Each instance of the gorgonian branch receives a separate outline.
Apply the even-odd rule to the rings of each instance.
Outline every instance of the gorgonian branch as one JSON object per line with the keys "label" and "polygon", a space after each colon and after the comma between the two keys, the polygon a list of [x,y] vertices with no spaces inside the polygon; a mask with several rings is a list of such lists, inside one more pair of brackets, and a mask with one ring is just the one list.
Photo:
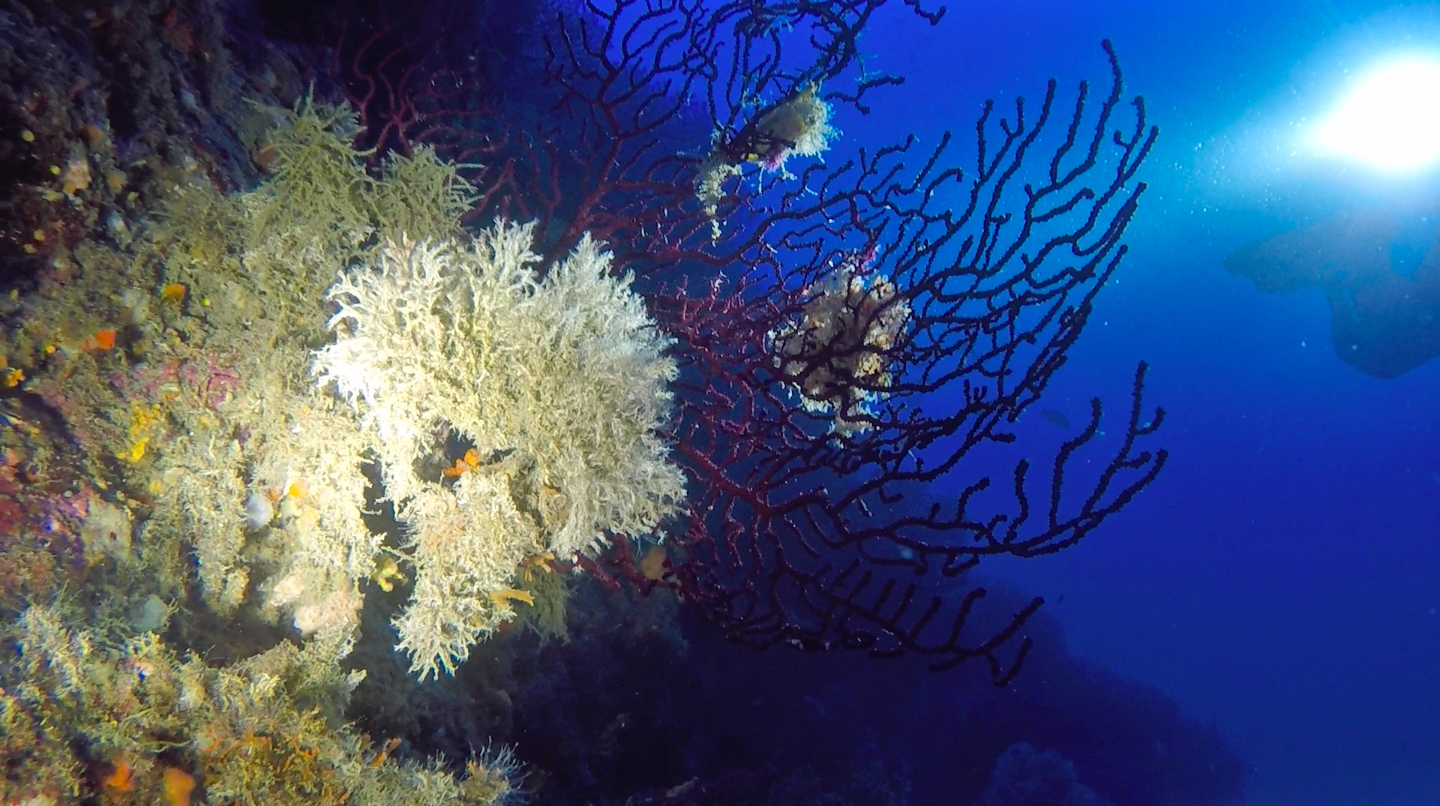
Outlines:
{"label": "gorgonian branch", "polygon": [[[1048,478],[1035,478],[1028,458],[1013,464],[1007,504],[986,469],[1016,438],[1011,426],[1043,393],[1083,330],[1097,295],[1126,254],[1121,239],[1145,186],[1132,180],[1157,136],[1137,98],[1124,129],[1115,128],[1122,98],[1119,68],[1107,43],[1113,72],[1111,90],[1093,109],[1083,83],[1067,119],[1056,122],[1058,88],[1052,81],[1034,115],[1018,100],[1012,117],[996,120],[992,103],[981,111],[971,172],[946,164],[954,139],[946,137],[910,171],[915,140],[802,173],[794,187],[775,187],[745,203],[763,238],[744,253],[742,277],[658,307],[661,320],[685,342],[692,370],[684,376],[678,442],[698,489],[685,539],[691,554],[674,568],[684,590],[734,636],[748,643],[862,647],[878,655],[906,652],[925,655],[939,668],[985,656],[999,683],[1016,671],[996,656],[1038,603],[1001,624],[966,630],[984,590],[976,589],[951,606],[933,574],[954,578],[993,555],[1032,556],[1058,551],[1089,534],[1156,478],[1167,454],[1138,447],[1158,427],[1162,412],[1143,418],[1144,365],[1136,373],[1130,417],[1117,446],[1101,438],[1102,405],[1096,400],[1088,426],[1060,447]],[[1076,477],[1076,456],[1105,452],[1099,475]]]}

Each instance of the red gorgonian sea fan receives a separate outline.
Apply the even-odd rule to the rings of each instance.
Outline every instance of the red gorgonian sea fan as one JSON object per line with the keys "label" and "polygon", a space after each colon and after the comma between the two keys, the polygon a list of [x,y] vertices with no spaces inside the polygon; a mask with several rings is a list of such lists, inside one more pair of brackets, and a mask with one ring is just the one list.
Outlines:
{"label": "red gorgonian sea fan", "polygon": [[[1083,429],[1033,462],[1017,439],[1016,420],[1039,401],[1086,325],[1097,295],[1125,256],[1122,238],[1145,186],[1135,178],[1157,135],[1138,96],[1125,104],[1116,54],[1104,43],[1112,74],[1108,92],[1093,98],[1088,83],[1067,103],[1053,80],[1036,108],[1019,99],[1008,116],[985,104],[968,150],[949,134],[928,148],[915,139],[877,149],[838,141],[825,159],[775,160],[790,129],[762,123],[789,99],[802,96],[867,112],[879,89],[901,79],[867,73],[858,64],[860,34],[885,0],[810,2],[598,0],[555,15],[543,32],[545,83],[536,92],[544,113],[486,118],[493,151],[476,177],[482,217],[539,218],[543,255],[563,255],[586,231],[608,243],[619,271],[634,271],[659,324],[680,342],[674,446],[688,477],[688,509],[671,534],[663,579],[731,638],[753,646],[848,647],[880,656],[921,654],[937,669],[983,657],[997,685],[1014,677],[1030,644],[1021,629],[1043,600],[1001,617],[980,612],[985,590],[965,577],[986,556],[1042,556],[1076,543],[1121,509],[1162,470],[1167,453],[1144,447],[1164,415],[1142,405],[1146,367],[1137,368],[1123,427],[1103,433],[1098,399]],[[697,182],[719,153],[730,166],[707,199],[696,197]],[[904,4],[932,25],[944,15],[908,0]],[[634,571],[633,557],[621,550],[611,569]]]}

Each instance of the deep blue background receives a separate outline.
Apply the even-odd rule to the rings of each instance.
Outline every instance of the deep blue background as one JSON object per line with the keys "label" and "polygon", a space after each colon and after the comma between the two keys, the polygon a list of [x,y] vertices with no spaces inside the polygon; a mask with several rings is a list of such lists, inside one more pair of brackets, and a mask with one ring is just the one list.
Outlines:
{"label": "deep blue background", "polygon": [[1012,2],[952,4],[938,29],[916,21],[897,3],[864,40],[870,68],[908,76],[905,86],[875,97],[878,115],[842,114],[838,122],[848,140],[897,140],[910,130],[930,139],[946,128],[968,134],[983,98],[1039,97],[1049,76],[1069,88],[1086,76],[1102,88],[1108,76],[1099,40],[1113,39],[1131,91],[1144,94],[1163,135],[1143,174],[1150,186],[1128,238],[1132,253],[1046,403],[1079,422],[1095,393],[1122,405],[1136,360],[1152,363],[1151,399],[1169,410],[1162,441],[1173,453],[1167,472],[1131,508],[1077,547],[1053,557],[989,568],[1048,598],[1076,653],[1162,688],[1192,716],[1215,721],[1254,765],[1246,802],[1258,806],[1440,804],[1440,360],[1389,381],[1366,376],[1337,359],[1330,342],[1328,308],[1320,289],[1288,296],[1265,295],[1221,266],[1226,253],[1244,244],[1355,207],[1385,205],[1412,213],[1440,204],[1436,175],[1388,179],[1308,154],[1300,136],[1359,70],[1395,51],[1440,53],[1440,11],[1435,5],[1322,2]]}

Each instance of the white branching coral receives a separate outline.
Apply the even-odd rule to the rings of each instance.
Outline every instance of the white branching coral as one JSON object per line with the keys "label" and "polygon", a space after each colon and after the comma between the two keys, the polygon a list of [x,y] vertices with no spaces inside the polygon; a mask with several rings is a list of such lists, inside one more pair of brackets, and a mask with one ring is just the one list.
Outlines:
{"label": "white branching coral", "polygon": [[826,150],[837,131],[829,124],[832,108],[819,96],[818,85],[807,84],[794,94],[762,112],[755,121],[753,139],[747,144],[749,151],[743,155],[745,159],[762,163],[767,170],[780,171],[790,156],[818,156]]}
{"label": "white branching coral", "polygon": [[[416,575],[412,600],[396,621],[401,643],[422,678],[454,667],[484,635],[511,617],[512,581],[525,559],[548,551],[564,555],[595,549],[610,534],[649,534],[684,496],[683,479],[660,433],[669,416],[676,363],[664,354],[671,341],[659,332],[625,278],[610,275],[610,256],[587,236],[569,257],[541,276],[532,250],[533,226],[501,223],[487,230],[468,248],[455,243],[390,243],[371,264],[343,276],[329,292],[340,308],[331,321],[337,340],[317,353],[312,368],[322,386],[330,386],[353,405],[375,437],[386,495],[410,530],[407,551]],[[456,448],[467,450],[464,461],[453,461]]]}
{"label": "white branching coral", "polygon": [[843,435],[868,430],[867,416],[874,416],[874,405],[892,384],[892,353],[910,316],[910,306],[891,280],[866,274],[868,260],[862,255],[843,261],[828,278],[810,287],[797,315],[767,335],[773,364],[798,390],[805,410],[833,414],[832,430]]}
{"label": "white branching coral", "polygon": [[291,394],[266,410],[271,427],[251,437],[264,442],[256,446],[249,476],[250,495],[272,502],[273,518],[258,539],[251,537],[253,564],[270,572],[261,587],[264,614],[273,616],[282,611],[290,613],[292,625],[306,637],[333,627],[358,627],[361,605],[360,582],[372,576],[384,537],[369,530],[362,519],[366,481],[361,469],[368,441],[345,406],[313,388],[306,394]]}
{"label": "white branching coral", "polygon": [[832,109],[819,95],[819,87],[812,83],[803,86],[778,102],[759,111],[754,119],[728,139],[717,131],[711,152],[701,164],[696,177],[696,195],[712,225],[712,237],[719,239],[719,205],[725,195],[724,184],[730,179],[743,173],[742,164],[757,163],[765,170],[786,174],[785,165],[790,156],[818,156],[824,153],[837,132],[830,124]]}
{"label": "white branching coral", "polygon": [[[132,423],[126,462],[153,461],[155,510],[149,528],[151,546],[173,538],[191,545],[205,602],[226,616],[248,601],[270,620],[287,619],[304,636],[358,625],[364,581],[373,575],[385,537],[368,529],[362,519],[367,481],[362,471],[372,435],[361,430],[352,408],[314,387],[308,371],[311,347],[325,339],[329,307],[323,296],[340,266],[373,259],[385,239],[403,234],[435,239],[454,237],[473,197],[454,166],[423,146],[407,157],[391,156],[379,178],[371,175],[354,139],[362,130],[352,109],[304,100],[293,110],[267,110],[279,125],[265,136],[262,149],[274,159],[266,182],[246,193],[223,197],[207,183],[185,188],[167,203],[139,242],[135,272],[164,280],[182,299],[164,303],[165,315],[133,318],[150,347],[125,383]],[[204,303],[183,307],[186,296]]]}

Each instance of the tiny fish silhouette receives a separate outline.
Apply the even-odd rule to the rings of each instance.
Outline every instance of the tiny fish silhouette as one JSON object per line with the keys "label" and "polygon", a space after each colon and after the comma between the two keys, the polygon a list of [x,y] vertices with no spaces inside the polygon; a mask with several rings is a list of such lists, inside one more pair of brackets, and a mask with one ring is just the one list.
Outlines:
{"label": "tiny fish silhouette", "polygon": [[1070,423],[1063,413],[1054,409],[1043,409],[1039,413],[1045,420],[1058,428],[1068,430],[1070,427]]}

